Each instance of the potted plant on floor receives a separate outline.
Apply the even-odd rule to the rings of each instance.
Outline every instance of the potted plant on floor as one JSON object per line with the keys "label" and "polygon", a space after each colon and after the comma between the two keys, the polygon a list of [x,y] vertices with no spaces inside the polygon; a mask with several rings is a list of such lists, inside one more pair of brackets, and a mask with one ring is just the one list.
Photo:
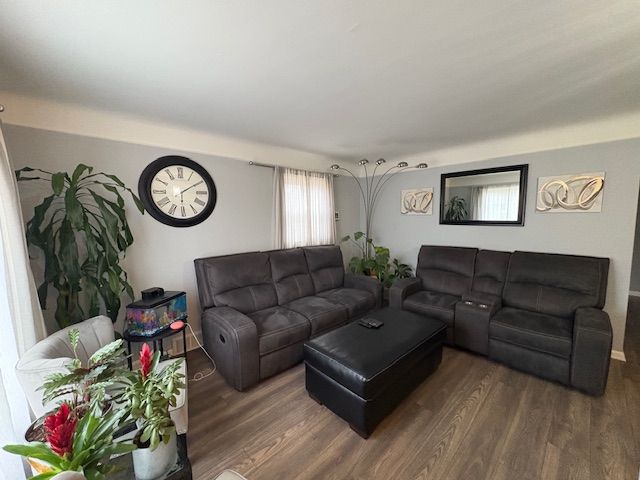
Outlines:
{"label": "potted plant on floor", "polygon": [[[369,238],[362,232],[355,232],[353,236],[349,235],[342,238],[342,242],[350,241],[359,248],[361,255],[352,257],[349,263],[349,269],[352,273],[357,274],[369,275],[378,278],[386,289],[390,287],[396,279],[410,277],[412,273],[412,268],[408,265],[400,262],[396,259],[391,260],[390,251],[387,247],[379,246],[374,244],[373,239]],[[373,249],[374,255],[367,254],[370,249]]]}
{"label": "potted plant on floor", "polygon": [[42,250],[44,258],[44,279],[37,289],[41,308],[46,309],[49,286],[53,286],[57,293],[55,318],[62,328],[99,314],[101,301],[111,321],[116,322],[123,292],[133,299],[133,292],[120,262],[134,239],[127,220],[124,195],[129,194],[140,213],[144,213],[144,207],[139,198],[115,175],[92,172],[94,168],[80,163],[72,172],[52,172],[26,167],[15,172],[18,181],[44,181],[50,185],[51,192],[34,210],[34,216],[27,222],[26,235],[28,244]]}
{"label": "potted plant on floor", "polygon": [[133,442],[139,447],[132,454],[136,478],[140,480],[150,480],[166,474],[177,461],[177,443],[175,427],[169,413],[169,407],[174,406],[180,389],[186,387],[183,381],[184,375],[179,372],[182,359],[173,361],[163,368],[159,369],[160,352],[152,352],[149,345],[144,343],[140,352],[140,368],[128,375],[129,384],[125,389],[124,395],[132,418],[137,422],[138,432]]}

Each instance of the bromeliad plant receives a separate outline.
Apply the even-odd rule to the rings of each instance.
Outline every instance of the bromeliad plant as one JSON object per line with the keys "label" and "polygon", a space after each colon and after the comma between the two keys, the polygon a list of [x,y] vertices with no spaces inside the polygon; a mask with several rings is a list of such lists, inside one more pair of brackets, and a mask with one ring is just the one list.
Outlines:
{"label": "bromeliad plant", "polygon": [[113,442],[113,434],[126,415],[126,410],[115,408],[103,413],[99,402],[93,402],[88,412],[79,418],[67,402],[61,404],[57,411],[48,416],[44,422],[46,442],[32,442],[26,445],[8,445],[2,448],[7,452],[38,460],[45,463],[41,473],[32,478],[32,480],[47,480],[61,472],[70,471],[80,472],[89,480],[101,480],[113,469],[109,464],[110,456],[131,452],[137,448],[133,443]]}
{"label": "bromeliad plant", "polygon": [[136,440],[140,446],[146,446],[148,441],[151,451],[156,449],[161,442],[168,443],[175,427],[169,413],[169,406],[176,406],[176,400],[180,389],[185,387],[184,376],[179,370],[182,360],[175,360],[161,370],[157,369],[160,358],[160,351],[152,352],[149,345],[145,343],[141,349],[139,358],[140,362],[140,370],[128,373],[129,384],[126,388],[124,395],[131,413],[131,417],[138,422],[139,434]]}
{"label": "bromeliad plant", "polygon": [[[34,210],[33,218],[27,223],[26,236],[29,244],[42,250],[44,257],[44,278],[37,290],[41,306],[45,310],[49,286],[55,288],[58,293],[55,318],[62,328],[99,314],[101,300],[108,316],[115,322],[120,308],[120,295],[125,292],[133,299],[133,292],[120,263],[127,249],[134,241],[127,219],[123,194],[129,193],[140,213],[144,213],[144,207],[139,198],[115,175],[103,173],[92,173],[94,168],[80,163],[71,174],[64,172],[52,172],[26,167],[16,171],[17,181],[45,181],[50,184],[52,192]],[[103,196],[105,189],[112,197]],[[82,291],[85,298],[79,298]]]}
{"label": "bromeliad plant", "polygon": [[[373,239],[369,238],[362,232],[355,232],[353,236],[348,235],[342,238],[342,242],[350,241],[356,245],[361,251],[361,256],[356,256],[352,257],[349,263],[349,268],[352,273],[357,274],[368,275],[377,277],[385,287],[390,287],[396,279],[410,277],[412,273],[412,268],[408,265],[400,262],[395,258],[391,261],[390,254],[390,250],[386,247],[378,246],[374,244]],[[368,253],[371,248],[375,254],[372,255]]]}

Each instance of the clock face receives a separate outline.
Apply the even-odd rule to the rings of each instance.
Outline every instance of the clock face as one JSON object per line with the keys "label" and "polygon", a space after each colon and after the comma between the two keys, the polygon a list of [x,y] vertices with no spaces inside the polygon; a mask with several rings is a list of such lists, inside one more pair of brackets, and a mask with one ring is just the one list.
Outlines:
{"label": "clock face", "polygon": [[140,196],[148,212],[155,218],[163,223],[174,226],[191,226],[199,223],[206,219],[212,212],[216,201],[216,192],[215,185],[209,174],[197,163],[184,157],[168,156],[159,159],[151,163],[143,172],[140,178],[139,187]]}

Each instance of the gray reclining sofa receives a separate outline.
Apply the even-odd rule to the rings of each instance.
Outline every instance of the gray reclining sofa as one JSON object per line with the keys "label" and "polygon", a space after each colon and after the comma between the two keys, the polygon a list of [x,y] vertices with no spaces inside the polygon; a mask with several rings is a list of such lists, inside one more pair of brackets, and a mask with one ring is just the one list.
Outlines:
{"label": "gray reclining sofa", "polygon": [[447,342],[484,355],[517,369],[576,388],[593,395],[601,395],[606,388],[612,344],[612,331],[609,317],[602,309],[605,303],[609,263],[607,258],[524,252],[500,252],[457,247],[423,246],[419,252],[416,278],[398,280],[390,290],[390,306],[408,310],[427,316],[438,318],[447,324]]}
{"label": "gray reclining sofa", "polygon": [[380,306],[382,299],[382,286],[375,278],[345,274],[341,249],[337,246],[311,247],[250,253],[195,259],[195,268],[202,313],[202,328],[205,348],[214,358],[220,372],[230,385],[239,390],[244,390],[267,378],[292,366],[302,360],[304,341],[351,321]]}

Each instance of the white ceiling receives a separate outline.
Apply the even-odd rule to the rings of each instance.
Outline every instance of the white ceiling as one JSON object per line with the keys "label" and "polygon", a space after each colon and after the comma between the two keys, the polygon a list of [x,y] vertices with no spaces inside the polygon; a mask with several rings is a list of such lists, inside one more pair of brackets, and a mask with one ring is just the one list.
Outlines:
{"label": "white ceiling", "polygon": [[0,1],[0,90],[126,113],[191,128],[336,156],[400,156],[435,150],[603,117],[640,111],[640,3],[636,0],[429,0],[278,0],[124,1],[72,0],[60,1]]}

